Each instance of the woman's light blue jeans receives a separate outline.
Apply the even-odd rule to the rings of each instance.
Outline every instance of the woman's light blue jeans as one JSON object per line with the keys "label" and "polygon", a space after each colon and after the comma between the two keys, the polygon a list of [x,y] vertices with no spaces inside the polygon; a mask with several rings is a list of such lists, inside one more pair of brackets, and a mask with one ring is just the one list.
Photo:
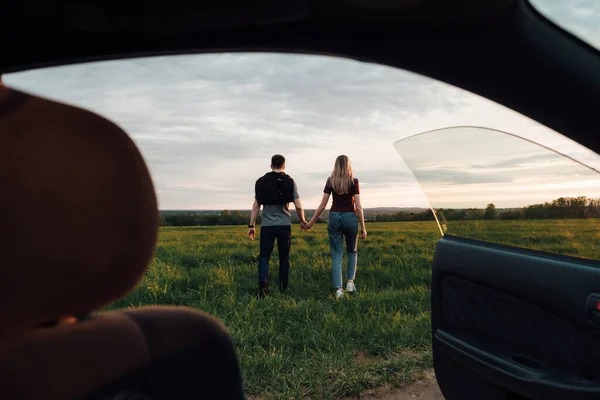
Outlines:
{"label": "woman's light blue jeans", "polygon": [[328,218],[328,232],[330,249],[332,257],[332,279],[334,288],[342,288],[342,270],[343,250],[344,238],[345,240],[347,255],[347,280],[354,280],[357,263],[358,222],[357,215],[353,212],[330,212]]}

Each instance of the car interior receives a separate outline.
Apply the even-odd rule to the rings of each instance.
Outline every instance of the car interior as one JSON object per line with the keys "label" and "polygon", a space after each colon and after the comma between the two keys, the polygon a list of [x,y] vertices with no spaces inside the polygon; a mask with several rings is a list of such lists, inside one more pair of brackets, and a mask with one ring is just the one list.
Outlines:
{"label": "car interior", "polygon": [[[221,322],[204,312],[183,307],[147,307],[96,314],[99,309],[126,295],[141,281],[155,250],[158,231],[158,210],[155,189],[146,163],[126,132],[105,118],[83,109],[0,86],[0,230],[1,276],[0,379],[6,399],[133,399],[244,398],[242,374],[231,336]],[[421,74],[475,93],[527,116],[595,152],[600,152],[600,51],[547,19],[526,0],[372,0],[172,2],[33,2],[8,1],[3,6],[3,40],[0,74],[92,61],[162,55],[245,51],[322,54],[380,64]],[[515,244],[491,243],[449,231],[436,243],[431,286],[431,335],[436,376],[445,399],[591,399],[600,397],[600,264],[595,260],[522,248]],[[401,156],[409,148],[400,142],[395,146]]]}

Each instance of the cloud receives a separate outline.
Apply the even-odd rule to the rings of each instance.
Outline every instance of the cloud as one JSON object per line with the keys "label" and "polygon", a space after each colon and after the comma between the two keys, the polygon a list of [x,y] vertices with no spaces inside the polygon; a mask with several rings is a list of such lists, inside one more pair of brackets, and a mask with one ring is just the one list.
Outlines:
{"label": "cloud", "polygon": [[513,158],[508,159],[490,163],[486,164],[482,164],[474,165],[469,166],[470,169],[490,169],[509,168],[513,168],[525,165],[529,165],[534,164],[539,162],[552,161],[562,158],[555,153],[549,152],[546,154],[539,154],[528,156]]}
{"label": "cloud", "polygon": [[[368,181],[370,184],[382,182],[387,183],[394,181],[401,181],[411,176],[410,172],[403,171],[385,169],[361,171],[359,176],[355,174],[360,181]],[[307,179],[314,179],[325,182],[328,176],[330,171],[324,172],[312,172],[304,173],[301,175]]]}
{"label": "cloud", "polygon": [[512,182],[514,178],[510,175],[492,174],[479,174],[456,170],[441,168],[434,170],[422,170],[415,173],[419,181],[425,184],[430,184],[433,182],[447,184],[451,184],[462,185],[466,184],[497,183],[507,183]]}
{"label": "cloud", "polygon": [[[307,187],[307,198],[316,198],[336,156],[369,146],[379,153],[386,147],[391,161],[378,160],[378,164],[397,168],[398,157],[390,146],[397,133],[398,120],[408,121],[437,109],[454,111],[467,104],[458,89],[415,75],[386,67],[329,57],[263,54],[225,54],[166,57],[103,62],[59,67],[8,75],[4,78],[8,85],[36,94],[93,110],[116,122],[130,133],[148,162],[164,207],[180,208],[191,201],[184,196],[204,190],[206,195],[203,205],[213,197],[215,205],[231,206],[232,191],[205,188],[235,187],[239,196],[246,196],[252,192],[253,181],[267,169],[271,154],[282,153],[291,161],[290,168]],[[364,178],[364,187],[383,188],[391,178],[397,184],[414,185],[414,178],[405,172],[388,171],[388,179],[381,178],[379,170],[361,168],[374,156],[356,151],[358,171]],[[304,173],[312,166],[320,166],[314,176]],[[322,161],[316,160],[320,152]]]}

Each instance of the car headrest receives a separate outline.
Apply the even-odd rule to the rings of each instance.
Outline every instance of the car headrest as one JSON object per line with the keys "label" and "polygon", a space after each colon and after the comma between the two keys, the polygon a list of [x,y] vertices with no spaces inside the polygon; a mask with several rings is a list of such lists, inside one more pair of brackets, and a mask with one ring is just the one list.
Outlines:
{"label": "car headrest", "polygon": [[46,321],[91,312],[125,295],[139,282],[149,264],[156,242],[158,219],[157,203],[153,184],[144,160],[133,142],[122,129],[104,118],[82,109],[29,95],[4,87],[0,83],[0,339],[17,334]]}

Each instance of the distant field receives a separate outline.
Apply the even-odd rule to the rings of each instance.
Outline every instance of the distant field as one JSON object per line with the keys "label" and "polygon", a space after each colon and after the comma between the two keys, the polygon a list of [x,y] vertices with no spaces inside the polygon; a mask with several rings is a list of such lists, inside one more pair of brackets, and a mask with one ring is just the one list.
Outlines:
{"label": "distant field", "polygon": [[586,219],[534,220],[483,221],[448,221],[446,233],[458,236],[545,251],[572,256],[594,259],[600,259],[600,219],[594,218]]}
{"label": "distant field", "polygon": [[[316,225],[312,232],[301,232],[298,225],[293,226],[292,262],[289,294],[282,295],[273,290],[271,296],[263,300],[256,300],[258,243],[247,240],[245,226],[162,228],[155,258],[141,285],[127,297],[109,308],[116,308],[155,304],[175,304],[202,309],[220,318],[229,328],[235,340],[242,364],[247,395],[266,399],[333,399],[384,384],[401,385],[419,378],[422,371],[431,367],[429,286],[434,245],[440,234],[435,222],[368,223],[369,238],[360,242],[356,283],[359,293],[341,301],[332,298],[329,251],[327,244],[325,224]],[[522,243],[535,248],[600,259],[600,236],[597,220],[487,221],[450,222],[448,232],[513,244]],[[276,251],[271,261],[272,278],[278,272]]]}

